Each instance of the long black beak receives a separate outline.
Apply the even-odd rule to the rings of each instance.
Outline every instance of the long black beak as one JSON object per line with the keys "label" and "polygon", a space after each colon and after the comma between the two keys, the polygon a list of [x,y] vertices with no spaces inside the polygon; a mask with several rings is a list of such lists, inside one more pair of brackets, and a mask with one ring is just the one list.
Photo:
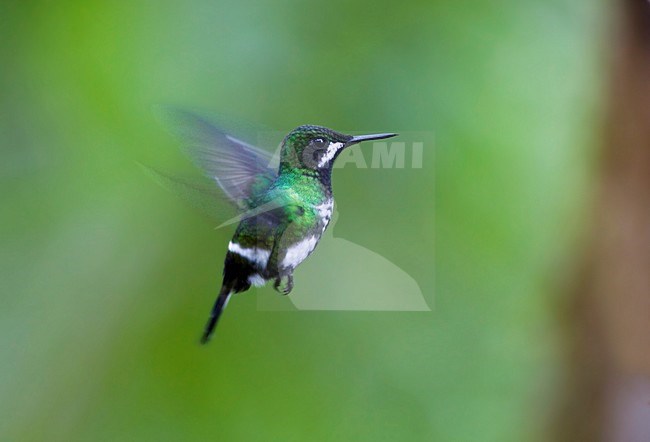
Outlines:
{"label": "long black beak", "polygon": [[363,135],[353,136],[351,140],[346,143],[348,146],[359,143],[365,141],[385,139],[397,136],[399,134],[393,133],[383,133],[381,134],[375,134]]}

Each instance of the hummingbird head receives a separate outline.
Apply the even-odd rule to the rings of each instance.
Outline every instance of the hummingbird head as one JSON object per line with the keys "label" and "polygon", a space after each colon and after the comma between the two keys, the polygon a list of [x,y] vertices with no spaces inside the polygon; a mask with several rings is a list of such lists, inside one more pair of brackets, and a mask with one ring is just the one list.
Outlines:
{"label": "hummingbird head", "polygon": [[321,126],[303,125],[291,131],[283,140],[280,161],[280,170],[294,169],[331,170],[335,159],[340,153],[345,148],[363,141],[376,140],[394,137],[396,133],[386,133],[354,136],[343,134]]}

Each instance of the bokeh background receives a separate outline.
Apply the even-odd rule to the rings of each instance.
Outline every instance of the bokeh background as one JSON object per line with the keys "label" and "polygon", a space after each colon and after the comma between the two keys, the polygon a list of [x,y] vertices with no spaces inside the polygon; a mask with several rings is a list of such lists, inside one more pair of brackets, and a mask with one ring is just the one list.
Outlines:
{"label": "bokeh background", "polygon": [[[589,235],[590,207],[596,196],[613,22],[612,4],[602,1],[429,1],[401,2],[191,1],[179,2],[1,2],[0,7],[0,307],[0,439],[5,441],[224,440],[467,440],[496,441],[552,440],[570,379],[570,315],[564,314]],[[232,301],[211,345],[202,348],[197,341],[218,286],[230,229],[213,230],[214,223],[151,180],[137,162],[187,174],[198,174],[151,111],[153,105],[166,103],[213,111],[285,131],[304,123],[322,124],[343,131],[433,132],[435,141],[426,144],[422,169],[336,169],[334,179],[339,215],[334,234],[387,258],[414,278],[432,310],[420,312],[270,311],[258,308],[257,295],[250,293]],[[297,290],[325,287],[338,276],[326,264],[297,271]],[[266,288],[258,296],[278,296]]]}

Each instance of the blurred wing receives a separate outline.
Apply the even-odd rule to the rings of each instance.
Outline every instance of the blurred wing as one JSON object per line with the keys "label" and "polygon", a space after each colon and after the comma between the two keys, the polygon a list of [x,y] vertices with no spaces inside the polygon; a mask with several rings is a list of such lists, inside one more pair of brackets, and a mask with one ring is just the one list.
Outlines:
{"label": "blurred wing", "polygon": [[241,209],[248,209],[253,198],[267,190],[277,176],[277,170],[272,167],[272,155],[265,151],[238,139],[221,130],[202,117],[189,112],[176,110],[169,111],[165,112],[171,119],[176,133],[187,143],[185,147],[189,155],[208,177],[214,180],[229,198]]}
{"label": "blurred wing", "polygon": [[195,179],[187,179],[176,177],[141,163],[138,163],[149,177],[166,189],[179,196],[190,205],[204,214],[214,221],[220,223],[220,227],[228,225],[227,219],[237,215],[232,205],[232,201],[225,199],[227,198],[213,186],[211,182],[200,182]]}
{"label": "blurred wing", "polygon": [[204,183],[191,179],[179,178],[141,163],[138,163],[145,173],[160,185],[178,196],[211,219],[220,223],[214,228],[218,229],[239,222],[245,219],[256,217],[261,222],[279,224],[283,218],[282,211],[287,202],[279,198],[272,199],[254,208],[236,212],[230,203],[219,191],[208,183]]}

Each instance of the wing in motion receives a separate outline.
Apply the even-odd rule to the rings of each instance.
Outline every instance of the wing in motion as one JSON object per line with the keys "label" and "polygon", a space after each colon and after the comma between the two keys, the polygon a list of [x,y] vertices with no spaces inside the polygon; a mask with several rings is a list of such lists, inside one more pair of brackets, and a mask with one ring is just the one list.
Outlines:
{"label": "wing in motion", "polygon": [[241,210],[250,210],[252,200],[266,191],[277,176],[277,169],[272,167],[272,155],[265,151],[238,139],[221,130],[202,117],[186,111],[174,110],[166,110],[165,114],[173,123],[174,132],[181,137],[186,144],[185,148],[189,155],[208,177],[214,180],[224,192],[229,199]]}

